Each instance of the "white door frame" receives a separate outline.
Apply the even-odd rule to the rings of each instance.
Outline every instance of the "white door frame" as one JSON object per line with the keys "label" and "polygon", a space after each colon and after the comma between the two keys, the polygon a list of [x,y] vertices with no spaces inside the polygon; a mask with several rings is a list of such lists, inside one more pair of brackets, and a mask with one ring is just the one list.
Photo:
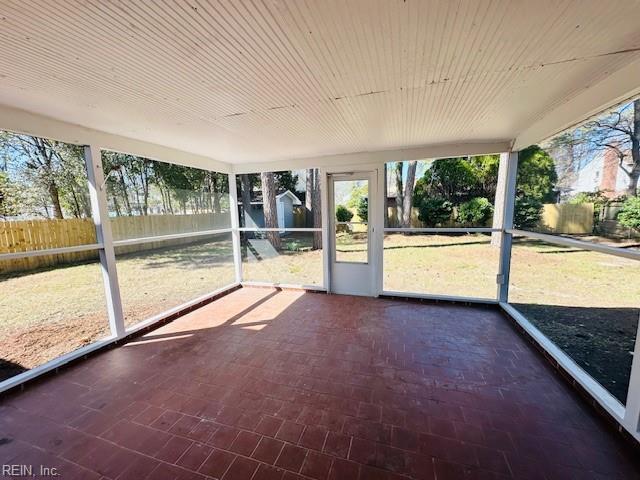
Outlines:
{"label": "white door frame", "polygon": [[369,222],[370,226],[369,255],[372,275],[371,282],[371,296],[377,296],[382,293],[384,218],[383,207],[385,203],[382,197],[384,190],[384,164],[377,163],[328,167],[319,169],[321,183],[322,217],[323,254],[324,266],[324,286],[330,294],[333,290],[331,283],[331,276],[333,233],[333,212],[329,211],[331,205],[329,187],[329,174],[352,173],[371,173],[371,178],[369,189]]}

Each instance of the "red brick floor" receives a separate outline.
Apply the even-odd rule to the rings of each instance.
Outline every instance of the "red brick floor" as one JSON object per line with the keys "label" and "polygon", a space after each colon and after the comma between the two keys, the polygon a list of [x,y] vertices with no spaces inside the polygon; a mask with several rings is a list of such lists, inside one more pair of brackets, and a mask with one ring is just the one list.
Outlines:
{"label": "red brick floor", "polygon": [[91,358],[0,402],[0,463],[56,466],[63,479],[193,479],[396,479],[497,478],[538,479],[640,478],[638,466],[612,432],[567,388],[499,313],[488,309],[445,305],[424,305],[394,301],[244,288],[128,344]]}

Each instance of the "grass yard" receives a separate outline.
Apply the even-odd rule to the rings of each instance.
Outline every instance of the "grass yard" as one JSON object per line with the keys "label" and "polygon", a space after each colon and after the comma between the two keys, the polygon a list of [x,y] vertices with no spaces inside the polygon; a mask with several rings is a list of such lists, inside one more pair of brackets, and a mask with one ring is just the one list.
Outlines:
{"label": "grass yard", "polygon": [[487,235],[433,235],[429,234],[413,235],[391,234],[384,237],[384,289],[388,291],[402,291],[441,295],[462,296],[495,299],[497,294],[496,277],[498,270],[499,249],[491,245],[491,237]]}
{"label": "grass yard", "polygon": [[[513,250],[510,293],[510,301],[581,366],[624,403],[639,313],[640,285],[640,266],[638,262],[592,252],[575,250],[528,240],[515,240]],[[0,298],[0,344],[6,377],[89,343],[108,334],[104,295],[99,265],[95,262],[28,273],[0,276],[3,294]],[[499,250],[490,244],[490,235],[413,235],[391,234],[384,238],[384,289],[389,290],[495,298]],[[117,264],[126,323],[131,325],[232,282],[234,278],[230,238],[119,255]],[[322,250],[312,250],[312,233],[297,233],[283,237],[283,250],[277,253],[265,239],[242,237],[243,273],[245,280],[311,285],[322,285]],[[364,234],[341,234],[338,257],[348,261],[362,259],[366,251]]]}
{"label": "grass yard", "polygon": [[276,251],[267,239],[259,235],[243,235],[242,241],[243,281],[263,282],[312,286],[322,286],[323,278],[322,250],[312,250],[313,238],[313,233],[301,232],[295,232],[282,237],[283,247],[281,251]]}
{"label": "grass yard", "polygon": [[[105,299],[101,270],[97,261],[25,273],[0,275],[0,284],[3,294],[0,298],[0,351],[2,355],[0,366],[0,379],[8,377],[105,337],[110,333],[106,312]],[[192,244],[157,249],[150,251],[117,255],[117,266],[126,325],[129,326],[230,283],[235,279],[231,242],[226,239],[217,241],[204,241]]]}

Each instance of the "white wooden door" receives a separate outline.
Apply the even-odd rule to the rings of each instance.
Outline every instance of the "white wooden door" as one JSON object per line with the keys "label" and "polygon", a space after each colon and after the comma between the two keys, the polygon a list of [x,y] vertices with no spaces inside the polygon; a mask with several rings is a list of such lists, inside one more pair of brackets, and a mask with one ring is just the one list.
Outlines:
{"label": "white wooden door", "polygon": [[330,290],[334,293],[367,296],[375,296],[376,284],[374,276],[374,267],[375,253],[372,248],[373,229],[369,216],[369,207],[375,205],[376,179],[375,172],[357,172],[355,173],[332,173],[328,175],[329,193],[329,203],[330,273],[331,277]]}

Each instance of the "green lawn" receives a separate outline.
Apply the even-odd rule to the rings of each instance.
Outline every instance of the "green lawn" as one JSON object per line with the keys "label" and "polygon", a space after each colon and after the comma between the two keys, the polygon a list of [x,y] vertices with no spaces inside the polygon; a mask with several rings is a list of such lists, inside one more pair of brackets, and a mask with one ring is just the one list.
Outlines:
{"label": "green lawn", "polygon": [[[31,368],[108,335],[109,331],[101,269],[97,262],[93,262],[0,276],[0,284],[3,294],[0,298],[0,350],[5,364],[0,366],[0,379],[3,371],[16,372],[23,368]],[[126,326],[129,326],[233,282],[235,278],[231,242],[227,239],[158,249],[144,252],[117,255],[117,268]]]}
{"label": "green lawn", "polygon": [[[626,390],[639,311],[640,287],[640,264],[632,260],[525,240],[517,240],[514,244],[511,275],[510,301],[600,382],[623,401]],[[0,276],[0,346],[5,360],[29,368],[102,337],[108,332],[100,267],[97,262],[20,274]],[[495,298],[499,249],[492,245],[490,235],[412,235],[392,234],[384,238],[384,289],[435,294]],[[231,245],[228,236],[223,239],[119,255],[117,264],[126,323],[130,325],[234,281]],[[322,252],[311,248],[313,234],[297,233],[283,237],[283,250],[277,253],[264,238],[243,238],[243,272],[245,280],[312,285],[322,285]],[[340,258],[350,261],[365,258],[365,237],[360,233],[341,235],[338,247]]]}

